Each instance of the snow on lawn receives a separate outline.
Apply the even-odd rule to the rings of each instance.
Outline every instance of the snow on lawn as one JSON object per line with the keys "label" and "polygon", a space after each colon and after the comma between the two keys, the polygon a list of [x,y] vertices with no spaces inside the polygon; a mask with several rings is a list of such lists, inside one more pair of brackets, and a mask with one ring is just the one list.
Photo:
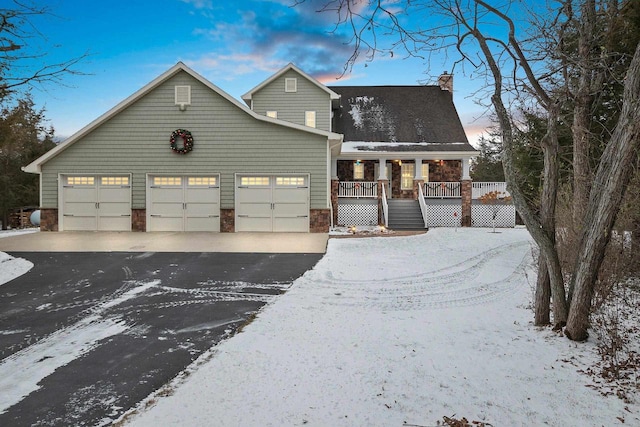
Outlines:
{"label": "snow on lawn", "polygon": [[596,360],[594,343],[576,344],[545,329],[537,329],[530,324],[533,314],[529,307],[535,276],[532,267],[532,243],[525,229],[507,229],[495,234],[486,229],[433,229],[426,234],[408,237],[348,239],[330,239],[326,256],[271,305],[266,306],[242,332],[211,350],[173,384],[173,395],[165,389],[140,404],[140,409],[124,419],[137,426],[177,425],[256,426],[396,426],[409,425],[434,426],[446,416],[490,423],[495,426],[549,425],[554,426],[587,426],[638,425],[640,404],[625,404],[617,397],[604,397],[590,387],[590,377],[576,372]]}
{"label": "snow on lawn", "polygon": [[[0,286],[29,271],[34,266],[31,262],[21,258],[15,258],[3,252],[0,252]],[[23,230],[0,230],[0,238],[35,232],[40,230],[38,229],[27,229]]]}

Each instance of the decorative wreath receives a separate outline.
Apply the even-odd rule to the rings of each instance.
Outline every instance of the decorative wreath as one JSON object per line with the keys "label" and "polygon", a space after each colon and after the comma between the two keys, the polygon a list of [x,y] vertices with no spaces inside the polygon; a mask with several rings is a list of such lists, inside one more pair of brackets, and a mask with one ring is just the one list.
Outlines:
{"label": "decorative wreath", "polygon": [[[191,133],[187,130],[182,129],[178,129],[171,133],[170,141],[171,149],[175,152],[179,154],[185,154],[193,150],[194,141]],[[179,147],[177,143],[178,138],[182,138],[183,142],[182,147]]]}

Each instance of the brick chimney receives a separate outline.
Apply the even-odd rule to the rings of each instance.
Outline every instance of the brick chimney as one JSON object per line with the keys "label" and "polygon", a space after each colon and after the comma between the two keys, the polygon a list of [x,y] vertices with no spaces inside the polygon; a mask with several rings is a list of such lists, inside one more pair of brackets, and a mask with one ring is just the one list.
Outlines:
{"label": "brick chimney", "polygon": [[446,90],[452,93],[453,93],[453,76],[452,74],[448,74],[445,70],[442,75],[439,76],[438,81],[438,85],[440,86],[441,90]]}

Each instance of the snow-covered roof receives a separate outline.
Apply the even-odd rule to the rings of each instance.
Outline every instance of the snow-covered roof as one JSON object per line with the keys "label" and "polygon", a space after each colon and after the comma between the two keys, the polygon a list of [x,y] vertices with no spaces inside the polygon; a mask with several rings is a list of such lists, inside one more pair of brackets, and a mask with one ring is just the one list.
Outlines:
{"label": "snow-covered roof", "polygon": [[407,142],[376,142],[354,141],[348,141],[342,143],[341,157],[375,158],[384,157],[396,158],[401,154],[405,157],[412,157],[416,156],[424,158],[445,159],[450,158],[475,157],[480,153],[469,145],[468,142],[429,143]]}

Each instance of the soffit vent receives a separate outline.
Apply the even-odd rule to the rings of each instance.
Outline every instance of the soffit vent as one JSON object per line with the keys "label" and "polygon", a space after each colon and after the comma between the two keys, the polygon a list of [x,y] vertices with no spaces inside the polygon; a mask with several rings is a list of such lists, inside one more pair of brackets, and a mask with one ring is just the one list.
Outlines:
{"label": "soffit vent", "polygon": [[177,86],[176,84],[175,89],[175,104],[180,106],[191,105],[191,86],[186,85],[182,86]]}
{"label": "soffit vent", "polygon": [[285,92],[297,92],[297,78],[285,78]]}

